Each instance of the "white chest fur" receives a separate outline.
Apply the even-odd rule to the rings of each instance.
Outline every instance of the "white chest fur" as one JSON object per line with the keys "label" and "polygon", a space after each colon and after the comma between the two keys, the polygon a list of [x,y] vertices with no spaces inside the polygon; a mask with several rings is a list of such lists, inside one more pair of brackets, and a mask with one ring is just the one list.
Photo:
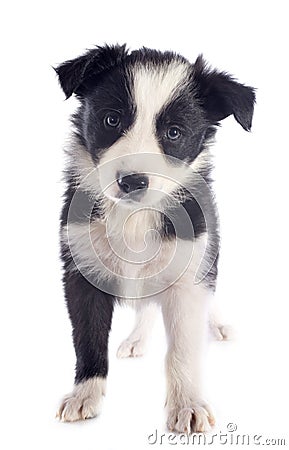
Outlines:
{"label": "white chest fur", "polygon": [[166,288],[190,274],[193,283],[197,272],[205,253],[206,241],[205,235],[194,241],[182,240],[174,238],[162,239],[158,231],[160,223],[160,215],[157,211],[142,209],[138,211],[123,210],[112,212],[105,221],[96,221],[84,223],[71,223],[64,228],[62,234],[62,239],[69,244],[70,251],[77,267],[86,278],[97,287],[118,297],[133,298],[155,296]]}

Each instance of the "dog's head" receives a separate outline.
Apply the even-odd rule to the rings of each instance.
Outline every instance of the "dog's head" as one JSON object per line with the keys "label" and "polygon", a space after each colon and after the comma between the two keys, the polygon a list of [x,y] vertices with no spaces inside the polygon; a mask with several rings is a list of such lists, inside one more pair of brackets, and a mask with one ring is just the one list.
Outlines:
{"label": "dog's head", "polygon": [[193,65],[181,56],[171,52],[161,52],[145,48],[129,53],[125,46],[110,46],[98,47],[73,60],[65,62],[56,68],[61,86],[68,99],[74,93],[82,104],[74,117],[78,140],[88,154],[97,176],[92,178],[105,195],[114,201],[121,199],[127,204],[150,202],[154,199],[160,199],[184,185],[188,174],[187,168],[197,168],[202,165],[202,155],[220,120],[232,115],[245,130],[250,131],[255,98],[254,89],[238,83],[229,74],[208,68],[201,55]]}

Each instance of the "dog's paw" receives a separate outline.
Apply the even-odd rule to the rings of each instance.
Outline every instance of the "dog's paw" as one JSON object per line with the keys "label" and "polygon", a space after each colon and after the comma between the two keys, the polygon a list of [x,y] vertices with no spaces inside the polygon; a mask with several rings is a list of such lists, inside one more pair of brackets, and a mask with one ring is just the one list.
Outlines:
{"label": "dog's paw", "polygon": [[190,434],[196,432],[203,432],[201,433],[209,432],[211,428],[215,423],[214,417],[210,409],[207,404],[196,402],[190,405],[190,407],[176,408],[170,410],[168,415],[167,426],[169,430],[173,432]]}
{"label": "dog's paw", "polygon": [[57,416],[61,421],[66,422],[75,422],[73,421],[83,420],[95,417],[98,413],[98,406],[93,398],[89,397],[84,399],[85,398],[80,398],[72,394],[65,397],[58,411]]}
{"label": "dog's paw", "polygon": [[56,415],[62,422],[71,422],[93,418],[99,414],[103,396],[105,392],[105,379],[99,377],[95,377],[76,385],[71,393],[65,396]]}
{"label": "dog's paw", "polygon": [[142,339],[130,340],[132,339],[125,339],[121,344],[118,349],[117,353],[117,357],[119,358],[138,357],[142,356],[145,352],[145,344]]}
{"label": "dog's paw", "polygon": [[234,334],[233,329],[230,325],[225,325],[214,323],[210,323],[210,329],[215,340],[221,341],[230,340],[234,338]]}

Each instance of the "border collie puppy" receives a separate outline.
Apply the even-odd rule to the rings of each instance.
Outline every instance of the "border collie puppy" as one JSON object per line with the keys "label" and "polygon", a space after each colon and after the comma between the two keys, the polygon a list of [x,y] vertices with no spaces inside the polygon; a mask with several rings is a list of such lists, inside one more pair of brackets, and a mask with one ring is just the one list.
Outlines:
{"label": "border collie puppy", "polygon": [[[61,420],[69,422],[94,417],[99,413],[108,371],[108,340],[115,303],[131,303],[136,309],[136,327],[118,350],[118,357],[138,356],[142,354],[157,309],[161,309],[168,341],[168,350],[166,360],[168,429],[178,432],[201,432],[209,430],[214,423],[214,417],[202,393],[202,355],[210,313],[210,301],[215,289],[219,243],[217,214],[210,179],[211,164],[209,148],[220,120],[232,115],[246,131],[250,131],[255,99],[254,89],[238,83],[229,74],[208,68],[201,55],[193,64],[178,54],[143,48],[129,53],[126,46],[104,46],[87,51],[83,56],[60,64],[56,69],[60,84],[67,98],[74,93],[79,101],[79,108],[72,118],[74,129],[67,149],[68,163],[65,174],[67,185],[61,220],[61,253],[64,269],[64,285],[66,301],[73,330],[73,340],[77,359],[74,390],[62,401],[58,414]],[[225,328],[212,318],[211,325],[219,339],[227,337]]]}

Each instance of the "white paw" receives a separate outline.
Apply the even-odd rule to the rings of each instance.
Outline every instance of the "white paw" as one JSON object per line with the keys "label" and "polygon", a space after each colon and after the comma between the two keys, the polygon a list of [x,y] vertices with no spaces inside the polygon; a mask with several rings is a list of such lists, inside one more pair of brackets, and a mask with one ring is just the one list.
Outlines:
{"label": "white paw", "polygon": [[205,404],[201,402],[192,402],[189,407],[183,407],[175,408],[170,410],[168,416],[167,425],[169,430],[174,432],[190,434],[196,432],[203,432],[201,433],[209,432],[211,428],[215,423],[214,417],[209,407]]}
{"label": "white paw", "polygon": [[117,352],[117,356],[118,358],[137,357],[143,356],[145,352],[145,345],[142,339],[136,339],[134,340],[129,338],[125,340],[124,340],[119,347]]}
{"label": "white paw", "polygon": [[232,327],[228,325],[224,325],[215,323],[210,323],[210,328],[213,336],[216,340],[221,341],[225,340],[229,340],[233,339],[234,335],[234,333]]}
{"label": "white paw", "polygon": [[95,404],[95,400],[91,397],[84,399],[80,399],[72,394],[66,396],[63,400],[58,412],[57,415],[61,421],[66,422],[71,422],[95,417],[98,413],[98,405]]}
{"label": "white paw", "polygon": [[72,392],[65,396],[56,415],[62,422],[72,422],[92,418],[99,414],[102,400],[105,390],[105,379],[98,377],[94,377],[84,382],[77,384]]}

